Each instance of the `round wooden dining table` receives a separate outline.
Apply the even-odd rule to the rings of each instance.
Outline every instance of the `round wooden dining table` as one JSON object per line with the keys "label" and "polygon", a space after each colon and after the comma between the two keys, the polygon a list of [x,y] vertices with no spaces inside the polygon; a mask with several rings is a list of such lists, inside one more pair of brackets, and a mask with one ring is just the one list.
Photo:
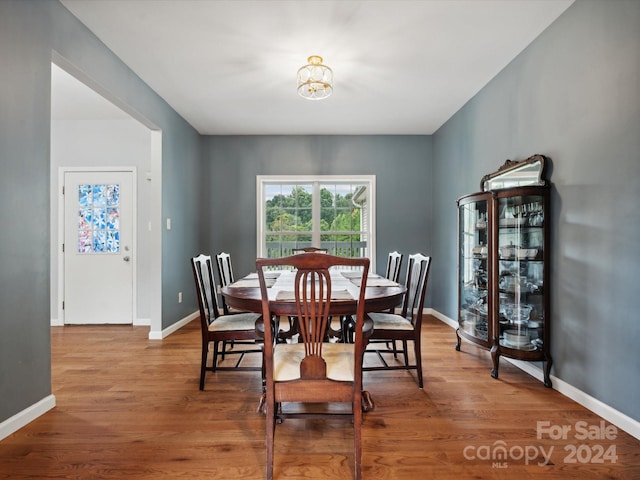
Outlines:
{"label": "round wooden dining table", "polygon": [[[367,280],[367,286],[365,292],[365,312],[377,312],[392,309],[400,304],[407,289],[401,285],[374,274],[370,274]],[[258,281],[257,274],[253,273],[221,289],[221,293],[224,297],[227,306],[240,310],[261,313],[261,294]],[[330,301],[330,315],[352,315],[356,313],[357,303],[356,299],[360,278],[356,272],[342,272],[336,271],[334,276],[339,280],[345,280],[351,283],[349,287],[353,295],[338,296]],[[282,298],[274,294],[270,301],[270,307],[273,314],[282,315],[296,315],[295,304],[291,298]],[[291,272],[273,272],[267,279],[272,279],[273,288],[281,290],[287,288],[282,285],[283,276]],[[293,280],[291,276],[291,285],[293,285]],[[333,283],[338,286],[338,281]]]}

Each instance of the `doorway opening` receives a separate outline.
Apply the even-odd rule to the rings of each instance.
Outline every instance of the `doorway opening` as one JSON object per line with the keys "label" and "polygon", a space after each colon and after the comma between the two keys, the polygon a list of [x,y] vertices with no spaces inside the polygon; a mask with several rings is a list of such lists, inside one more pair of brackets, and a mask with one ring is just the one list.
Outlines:
{"label": "doorway opening", "polygon": [[[132,272],[132,281],[127,291],[121,290],[115,294],[119,297],[128,296],[131,302],[131,316],[129,324],[150,326],[150,333],[161,329],[161,131],[120,102],[102,87],[77,69],[64,58],[54,53],[51,71],[51,325],[64,325],[67,321],[65,314],[69,299],[85,297],[87,292],[78,291],[80,283],[68,283],[66,276],[65,253],[72,251],[77,257],[80,246],[86,247],[86,239],[77,230],[82,214],[78,205],[71,207],[68,222],[76,223],[76,232],[65,234],[65,196],[62,189],[66,175],[72,172],[102,172],[127,171],[133,174],[131,187],[133,215],[131,219],[131,237],[126,242],[117,243],[122,252],[105,252],[104,257],[118,258],[117,267],[129,268]],[[95,227],[103,221],[101,214],[114,216],[115,212],[97,205],[92,212],[98,215],[89,219]],[[88,291],[99,290],[95,278],[100,275],[86,266],[82,278],[94,283]],[[121,180],[110,182],[95,179],[81,184],[113,189]],[[97,245],[101,249],[101,239],[109,237],[112,243],[117,236],[114,229],[95,233]],[[80,309],[100,309],[100,302],[108,299],[106,293],[92,299],[98,303],[93,306],[90,299]],[[78,201],[79,187],[76,183],[70,197]],[[103,252],[95,252],[80,259],[100,256]]]}

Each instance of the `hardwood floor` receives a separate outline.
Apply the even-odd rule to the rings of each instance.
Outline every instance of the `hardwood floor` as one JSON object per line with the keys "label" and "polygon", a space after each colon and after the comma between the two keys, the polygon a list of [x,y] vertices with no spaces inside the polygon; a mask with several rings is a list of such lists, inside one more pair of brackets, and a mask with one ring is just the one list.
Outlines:
{"label": "hardwood floor", "polygon": [[[0,478],[77,479],[261,479],[265,476],[264,418],[255,412],[261,387],[259,372],[230,372],[208,373],[205,392],[198,391],[200,344],[199,324],[195,321],[162,341],[147,340],[147,327],[99,326],[52,327],[52,378],[58,406],[0,443]],[[502,360],[499,381],[490,378],[490,354],[467,343],[456,353],[454,330],[437,320],[428,316],[423,335],[424,390],[418,389],[412,372],[365,372],[365,388],[373,394],[377,408],[366,414],[363,429],[363,475],[365,479],[561,479],[640,479],[640,441],[605,422],[613,439],[578,440],[582,427],[599,431],[601,418]],[[352,479],[352,428],[342,421],[288,420],[276,429],[275,478],[280,479]],[[571,429],[565,438],[551,439],[549,434],[564,426]],[[537,439],[537,422],[547,422],[548,429]],[[374,354],[366,355],[366,362],[378,362]],[[505,448],[502,460],[491,454],[500,453],[499,447]],[[544,466],[542,450],[551,457]]]}

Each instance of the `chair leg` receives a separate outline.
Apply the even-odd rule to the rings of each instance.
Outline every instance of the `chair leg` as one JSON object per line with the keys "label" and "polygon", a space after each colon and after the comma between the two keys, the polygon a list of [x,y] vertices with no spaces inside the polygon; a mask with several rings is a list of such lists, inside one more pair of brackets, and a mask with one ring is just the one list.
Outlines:
{"label": "chair leg", "polygon": [[267,480],[272,480],[273,478],[274,443],[275,431],[275,405],[271,402],[267,400],[266,411],[266,476]]}
{"label": "chair leg", "polygon": [[225,359],[225,353],[227,349],[227,341],[223,341],[222,343],[222,347],[221,358],[224,362]]}
{"label": "chair leg", "polygon": [[404,357],[405,367],[408,367],[409,366],[408,357],[408,347],[407,340],[402,340],[403,350]]}
{"label": "chair leg", "polygon": [[218,356],[220,355],[219,350],[219,342],[215,341],[217,342],[213,342],[213,350],[212,367],[212,371],[216,371],[217,367]]}
{"label": "chair leg", "polygon": [[423,387],[422,360],[421,362],[421,343],[419,338],[414,340],[414,348],[416,365],[416,369],[418,380],[418,385],[421,390]]}
{"label": "chair leg", "polygon": [[362,403],[362,399],[360,395],[356,395],[352,406],[353,410],[354,440],[354,476],[355,480],[362,480],[362,430],[363,416],[361,404]]}
{"label": "chair leg", "polygon": [[264,358],[264,344],[262,347],[263,350],[262,355],[261,371],[261,375],[262,393],[259,401],[259,405],[257,409],[257,413],[262,414],[266,414],[266,376]]}
{"label": "chair leg", "polygon": [[202,348],[201,368],[200,377],[200,383],[199,388],[200,390],[204,390],[205,378],[206,369],[206,365],[208,353],[208,343],[204,342]]}
{"label": "chair leg", "polygon": [[397,347],[396,340],[394,340],[392,341],[393,353],[393,358],[396,359],[397,359]]}

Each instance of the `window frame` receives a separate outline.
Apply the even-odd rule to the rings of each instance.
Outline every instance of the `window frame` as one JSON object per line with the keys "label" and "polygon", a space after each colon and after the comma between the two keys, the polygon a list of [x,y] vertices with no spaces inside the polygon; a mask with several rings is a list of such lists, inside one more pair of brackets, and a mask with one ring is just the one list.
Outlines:
{"label": "window frame", "polygon": [[[266,253],[266,245],[265,241],[266,235],[266,202],[264,196],[267,185],[282,184],[312,184],[315,190],[317,185],[318,196],[313,194],[312,215],[315,219],[320,217],[320,197],[319,192],[323,184],[366,184],[369,190],[368,201],[368,209],[366,223],[369,229],[365,231],[368,235],[367,247],[371,263],[370,270],[375,272],[376,244],[376,175],[256,175],[256,212],[257,226],[256,251],[258,257],[264,257]],[[311,232],[313,245],[319,246],[321,235],[327,233],[314,229]]]}

